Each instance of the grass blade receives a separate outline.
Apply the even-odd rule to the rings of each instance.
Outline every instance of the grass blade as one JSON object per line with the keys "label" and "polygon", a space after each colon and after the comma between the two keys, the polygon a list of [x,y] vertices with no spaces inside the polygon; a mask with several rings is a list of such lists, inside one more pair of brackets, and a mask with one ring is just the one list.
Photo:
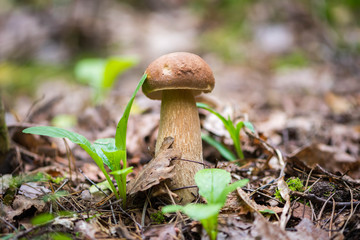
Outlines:
{"label": "grass blade", "polygon": [[228,149],[222,144],[210,136],[202,133],[201,135],[202,139],[210,145],[217,149],[222,156],[229,161],[234,161],[237,159],[235,155]]}

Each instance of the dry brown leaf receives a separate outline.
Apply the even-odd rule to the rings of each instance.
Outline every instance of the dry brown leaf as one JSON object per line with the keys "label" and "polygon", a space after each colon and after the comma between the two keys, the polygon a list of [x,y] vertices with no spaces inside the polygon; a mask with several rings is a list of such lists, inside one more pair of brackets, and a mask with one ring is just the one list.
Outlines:
{"label": "dry brown leaf", "polygon": [[346,153],[335,147],[330,146],[323,144],[314,144],[305,147],[290,155],[290,158],[296,158],[300,160],[306,164],[310,168],[314,168],[317,164],[325,169],[333,173],[338,172],[345,173],[346,171],[348,175],[354,178],[358,178],[360,175],[360,160]]}
{"label": "dry brown leaf", "polygon": [[261,215],[257,214],[256,213],[256,218],[253,225],[255,227],[252,229],[252,233],[251,235],[255,238],[253,239],[272,240],[276,239],[279,240],[288,240],[292,239],[288,237],[285,230],[281,229],[277,224],[274,224],[265,220]]}
{"label": "dry brown leaf", "polygon": [[23,195],[26,197],[31,199],[35,199],[46,194],[46,193],[50,193],[51,191],[43,186],[39,185],[41,184],[37,182],[29,182],[21,185],[21,186],[18,193],[21,195]]}
{"label": "dry brown leaf", "polygon": [[305,218],[294,228],[298,231],[294,232],[287,232],[287,236],[288,235],[290,239],[299,240],[305,240],[303,239],[312,240],[325,240],[329,239],[327,232],[323,229],[317,228],[315,226],[309,219]]}
{"label": "dry brown leaf", "polygon": [[[30,199],[21,195],[17,195],[14,200],[12,205],[12,209],[11,210],[7,212],[7,217],[6,215],[7,220],[12,221],[16,217],[18,217],[28,210],[32,208],[36,209],[35,210],[34,214],[38,213],[42,213],[45,208],[46,204],[43,200]],[[28,216],[23,216],[26,217],[30,217]]]}
{"label": "dry brown leaf", "polygon": [[151,228],[147,231],[144,234],[146,238],[146,239],[155,240],[161,240],[165,239],[168,240],[172,240],[183,239],[181,231],[174,225],[170,224],[167,225],[157,226]]}
{"label": "dry brown leaf", "polygon": [[304,218],[311,219],[312,213],[312,211],[310,207],[302,203],[298,202],[296,202],[292,207],[292,216],[295,217],[302,219]]}
{"label": "dry brown leaf", "polygon": [[175,173],[171,170],[173,170],[174,166],[170,166],[171,160],[176,158],[180,158],[181,154],[179,151],[170,148],[174,140],[172,137],[166,137],[159,151],[158,156],[151,160],[143,169],[138,175],[135,179],[131,180],[128,185],[128,189],[127,194],[132,195],[140,191],[144,191],[154,186],[159,184],[160,182],[173,177]]}
{"label": "dry brown leaf", "polygon": [[271,210],[278,214],[282,212],[283,210],[283,208],[270,206],[265,206],[257,204],[256,202],[247,195],[245,191],[240,188],[238,188],[237,191],[239,195],[243,200],[252,210],[258,212],[260,215],[260,211]]}
{"label": "dry brown leaf", "polygon": [[284,179],[284,176],[283,176],[278,180],[277,185],[279,190],[282,198],[286,201],[283,211],[280,218],[280,227],[285,230],[286,225],[289,220],[291,216],[290,211],[290,190],[287,184]]}

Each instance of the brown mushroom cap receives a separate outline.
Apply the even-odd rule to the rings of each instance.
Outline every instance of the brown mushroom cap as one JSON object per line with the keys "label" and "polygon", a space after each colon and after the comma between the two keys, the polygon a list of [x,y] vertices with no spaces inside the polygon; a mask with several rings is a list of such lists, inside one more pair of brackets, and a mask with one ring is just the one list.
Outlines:
{"label": "brown mushroom cap", "polygon": [[152,99],[161,99],[162,95],[162,90],[184,89],[193,90],[194,96],[201,94],[203,92],[211,92],[214,87],[215,81],[212,71],[207,63],[200,57],[194,54],[185,52],[177,52],[164,55],[157,59],[149,65],[145,72],[148,76],[142,87],[143,94]]}

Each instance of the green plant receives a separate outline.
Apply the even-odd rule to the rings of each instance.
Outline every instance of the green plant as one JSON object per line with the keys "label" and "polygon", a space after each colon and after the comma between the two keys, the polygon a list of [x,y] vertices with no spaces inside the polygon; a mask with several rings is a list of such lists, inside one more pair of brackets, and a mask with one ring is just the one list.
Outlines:
{"label": "green plant", "polygon": [[113,86],[118,75],[122,74],[124,72],[135,65],[139,61],[133,57],[118,56],[114,56],[106,59],[96,58],[87,58],[79,61],[75,66],[75,75],[78,80],[83,83],[91,86],[95,90],[94,99],[95,103],[99,102],[104,96]]}
{"label": "green plant", "polygon": [[165,213],[173,212],[177,211],[181,211],[187,215],[191,218],[195,220],[200,221],[210,238],[210,239],[215,240],[217,235],[217,227],[218,223],[217,218],[220,210],[225,203],[228,194],[236,189],[236,188],[244,186],[249,180],[245,179],[229,184],[231,181],[231,175],[227,171],[220,169],[202,169],[196,173],[195,177],[195,181],[199,189],[199,194],[204,197],[208,204],[189,204],[185,206],[173,205],[166,206],[161,210]]}
{"label": "green plant", "polygon": [[[286,182],[290,190],[293,191],[304,192],[305,188],[302,182],[299,178],[289,178]],[[279,199],[281,202],[285,202],[285,201],[282,197],[279,189],[276,189],[275,196],[275,198]]]}
{"label": "green plant", "polygon": [[155,212],[151,214],[150,215],[150,219],[157,224],[161,224],[165,222],[165,220],[164,213],[161,211],[157,211],[159,212]]}
{"label": "green plant", "polygon": [[[202,103],[197,103],[197,107],[200,108],[204,109],[208,111],[216,116],[223,122],[224,126],[227,130],[229,132],[230,136],[233,141],[237,156],[239,158],[243,161],[244,157],[241,147],[240,140],[240,130],[244,127],[248,128],[250,131],[255,132],[253,126],[250,122],[246,121],[241,121],[235,124],[230,118],[230,116],[229,115],[227,119],[219,113],[206,104]],[[219,143],[215,145],[216,140],[212,139],[213,140],[208,140],[212,137],[205,135],[205,137],[203,136],[202,138],[211,145],[215,147],[225,158],[231,161],[235,160],[233,155],[231,151],[226,148],[226,147]]]}
{"label": "green plant", "polygon": [[[66,138],[82,147],[92,158],[103,173],[106,178],[112,192],[113,192],[117,199],[122,198],[124,207],[126,204],[126,176],[132,171],[132,167],[127,168],[126,143],[126,138],[127,124],[130,113],[131,107],[135,98],[136,94],[148,75],[144,74],[139,83],[125,109],[123,115],[118,123],[115,135],[115,138],[98,139],[92,144],[82,135],[57,127],[45,126],[31,127],[23,130],[24,133],[35,134],[59,138]],[[116,189],[108,173],[105,168],[104,163],[108,166],[112,172],[109,173],[113,175],[118,187],[118,192]]]}

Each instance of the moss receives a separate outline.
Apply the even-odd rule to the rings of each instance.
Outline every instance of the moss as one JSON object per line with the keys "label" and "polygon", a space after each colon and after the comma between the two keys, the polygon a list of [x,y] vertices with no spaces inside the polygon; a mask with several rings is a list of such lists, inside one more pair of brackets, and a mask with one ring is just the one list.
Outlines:
{"label": "moss", "polygon": [[[299,178],[289,178],[286,182],[290,190],[293,191],[304,192],[305,190],[305,188],[302,182]],[[282,202],[286,202],[285,201],[281,196],[279,189],[276,189],[275,195],[275,199],[276,198]]]}

